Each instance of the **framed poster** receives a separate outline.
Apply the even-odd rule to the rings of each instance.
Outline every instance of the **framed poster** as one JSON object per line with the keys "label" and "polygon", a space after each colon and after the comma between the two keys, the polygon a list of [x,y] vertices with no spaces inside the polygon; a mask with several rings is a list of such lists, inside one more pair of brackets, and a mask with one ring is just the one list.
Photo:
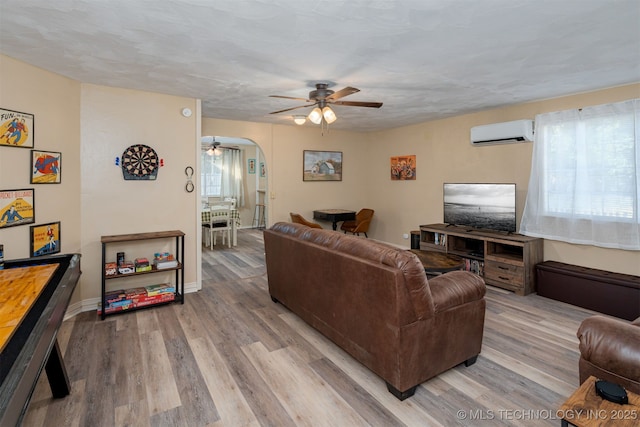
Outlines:
{"label": "framed poster", "polygon": [[260,177],[266,177],[266,170],[264,162],[260,162]]}
{"label": "framed poster", "polygon": [[248,173],[251,174],[255,174],[256,172],[256,159],[254,158],[249,158],[248,161]]}
{"label": "framed poster", "polygon": [[52,254],[60,252],[60,238],[61,234],[60,225],[60,221],[41,225],[35,225],[30,227],[30,257],[34,257]]}
{"label": "framed poster", "polygon": [[35,223],[34,189],[21,189],[19,190],[0,190],[0,228]]}
{"label": "framed poster", "polygon": [[61,182],[61,153],[35,150],[31,150],[31,175],[30,173],[31,184],[57,184]]}
{"label": "framed poster", "polygon": [[391,180],[416,180],[416,155],[409,155],[403,156],[391,157],[390,161],[391,165]]}
{"label": "framed poster", "polygon": [[303,181],[342,181],[342,152],[328,151],[318,151],[304,150],[303,155]]}
{"label": "framed poster", "polygon": [[34,144],[34,114],[26,113],[0,108],[0,145],[24,148],[33,148]]}

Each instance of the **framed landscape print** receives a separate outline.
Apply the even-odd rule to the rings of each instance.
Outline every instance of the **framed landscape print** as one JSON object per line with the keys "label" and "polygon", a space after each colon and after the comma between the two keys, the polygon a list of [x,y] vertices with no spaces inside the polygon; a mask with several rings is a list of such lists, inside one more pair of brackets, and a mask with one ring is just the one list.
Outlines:
{"label": "framed landscape print", "polygon": [[318,151],[304,150],[303,155],[303,181],[342,181],[342,152],[328,151]]}
{"label": "framed landscape print", "polygon": [[34,144],[34,116],[33,114],[4,109],[0,109],[0,145],[24,148],[33,148]]}
{"label": "framed landscape print", "polygon": [[30,227],[30,256],[34,257],[52,254],[60,252],[60,238],[61,234],[60,225],[60,221],[41,225],[35,225]]}
{"label": "framed landscape print", "polygon": [[416,155],[409,155],[403,156],[391,157],[390,161],[391,165],[391,180],[416,180]]}
{"label": "framed landscape print", "polygon": [[19,190],[0,190],[0,228],[29,224],[35,222],[35,214],[34,189],[21,189]]}
{"label": "framed landscape print", "polygon": [[31,150],[31,171],[30,178],[32,184],[57,184],[61,182],[61,153],[35,150]]}

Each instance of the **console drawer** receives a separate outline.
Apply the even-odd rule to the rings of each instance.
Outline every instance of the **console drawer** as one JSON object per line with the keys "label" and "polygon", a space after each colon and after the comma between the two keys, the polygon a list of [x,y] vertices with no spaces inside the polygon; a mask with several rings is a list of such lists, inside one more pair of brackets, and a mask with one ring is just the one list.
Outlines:
{"label": "console drawer", "polygon": [[517,287],[522,287],[524,282],[524,268],[521,266],[516,266],[509,264],[492,261],[485,261],[484,279],[488,282],[494,281]]}

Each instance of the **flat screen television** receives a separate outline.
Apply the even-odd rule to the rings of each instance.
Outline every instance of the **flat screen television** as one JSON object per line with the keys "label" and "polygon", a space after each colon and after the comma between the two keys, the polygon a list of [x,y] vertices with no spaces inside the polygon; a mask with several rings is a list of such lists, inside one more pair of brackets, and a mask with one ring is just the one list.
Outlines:
{"label": "flat screen television", "polygon": [[473,228],[494,230],[512,233],[516,231],[516,185],[512,183],[444,183],[443,193],[444,197],[444,222],[450,225],[471,227]]}

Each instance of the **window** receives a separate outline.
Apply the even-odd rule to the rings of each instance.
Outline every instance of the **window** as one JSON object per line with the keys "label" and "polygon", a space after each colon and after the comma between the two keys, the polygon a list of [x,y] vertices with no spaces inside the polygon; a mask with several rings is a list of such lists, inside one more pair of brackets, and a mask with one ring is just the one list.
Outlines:
{"label": "window", "polygon": [[222,156],[218,155],[208,155],[206,150],[201,150],[201,195],[203,199],[210,197],[220,197],[221,195]]}
{"label": "window", "polygon": [[640,99],[618,103],[537,115],[536,128],[530,184],[520,230],[523,234],[576,243],[623,249],[640,250],[640,186],[640,145],[638,138],[640,127]]}

